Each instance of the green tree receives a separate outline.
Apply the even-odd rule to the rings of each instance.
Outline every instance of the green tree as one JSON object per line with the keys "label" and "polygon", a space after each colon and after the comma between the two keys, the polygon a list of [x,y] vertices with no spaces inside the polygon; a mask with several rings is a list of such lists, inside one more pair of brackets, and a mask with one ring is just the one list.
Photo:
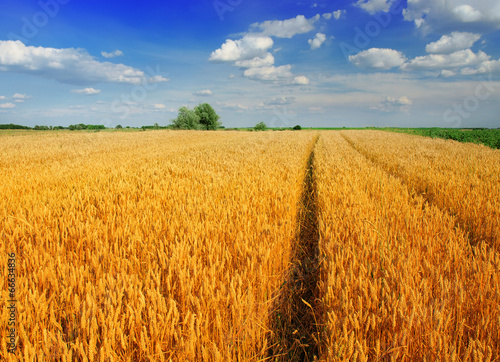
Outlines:
{"label": "green tree", "polygon": [[199,122],[202,129],[211,130],[216,130],[221,124],[219,121],[220,117],[211,106],[207,103],[197,105],[194,110],[196,114],[199,118]]}
{"label": "green tree", "polygon": [[117,129],[122,129],[123,128],[120,124],[115,127]]}
{"label": "green tree", "polygon": [[257,131],[265,131],[267,129],[267,125],[263,122],[259,122],[259,123],[255,125],[254,129]]}
{"label": "green tree", "polygon": [[200,122],[200,118],[195,111],[184,106],[179,109],[177,118],[173,120],[173,128],[177,129],[190,130],[197,130],[201,129]]}

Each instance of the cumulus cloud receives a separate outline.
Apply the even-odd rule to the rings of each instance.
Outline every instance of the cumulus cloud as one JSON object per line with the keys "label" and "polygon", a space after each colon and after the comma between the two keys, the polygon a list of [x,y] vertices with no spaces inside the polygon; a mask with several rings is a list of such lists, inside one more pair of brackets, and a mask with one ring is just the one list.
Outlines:
{"label": "cumulus cloud", "polygon": [[103,51],[102,50],[101,55],[106,58],[111,58],[121,56],[123,56],[123,52],[119,50],[112,51],[114,52],[108,53]]}
{"label": "cumulus cloud", "polygon": [[0,71],[7,71],[37,75],[64,83],[73,84],[89,84],[101,82],[140,84],[145,80],[145,73],[139,70],[122,64],[115,64],[107,62],[100,62],[96,60],[84,50],[71,48],[62,49],[28,46],[19,41],[0,41]]}
{"label": "cumulus cloud", "polygon": [[312,50],[320,48],[323,43],[324,43],[326,39],[326,35],[322,33],[317,33],[314,39],[309,39],[308,42],[309,43]]}
{"label": "cumulus cloud", "polygon": [[457,19],[461,21],[466,23],[479,21],[483,18],[483,14],[478,10],[469,5],[461,5],[456,7],[452,10],[455,15],[456,15]]}
{"label": "cumulus cloud", "polygon": [[405,63],[406,59],[404,55],[400,52],[392,49],[371,48],[354,55],[349,56],[349,60],[356,66],[365,68],[381,70],[387,70],[396,67],[400,67]]}
{"label": "cumulus cloud", "polygon": [[263,35],[268,36],[272,36],[282,38],[292,38],[294,35],[308,33],[314,29],[314,23],[321,17],[318,15],[309,19],[302,15],[298,15],[297,17],[285,20],[281,20],[267,21],[260,23],[255,23],[251,25],[251,28],[258,31]]}
{"label": "cumulus cloud", "polygon": [[485,53],[480,50],[477,54],[469,49],[467,49],[448,54],[429,54],[431,55],[417,57],[407,62],[402,68],[406,70],[435,70],[452,69],[456,68],[477,66],[489,60],[491,58]]}
{"label": "cumulus cloud", "polygon": [[426,46],[426,50],[428,53],[439,54],[449,54],[461,50],[467,49],[471,47],[477,41],[481,38],[481,35],[479,34],[460,32],[452,32],[451,35],[443,35],[438,41],[430,43]]}
{"label": "cumulus cloud", "polygon": [[102,91],[92,88],[87,88],[83,89],[76,89],[71,91],[74,93],[85,95],[93,95],[98,94]]}
{"label": "cumulus cloud", "polygon": [[339,20],[342,16],[346,14],[346,10],[339,10],[332,12],[323,14],[322,17],[327,20],[329,20],[333,17],[335,20]]}
{"label": "cumulus cloud", "polygon": [[[438,72],[439,76],[445,78],[455,76],[459,74],[464,76],[493,73],[500,73],[500,60],[491,60],[489,55],[482,51],[475,53],[470,49],[464,49],[448,54],[431,54],[408,59],[400,52],[392,49],[384,49],[372,48],[349,57],[349,59],[355,66],[377,70],[388,70],[396,67],[404,71],[417,71]],[[441,47],[446,50],[449,43],[437,41],[435,46],[436,50]]]}
{"label": "cumulus cloud", "polygon": [[408,112],[410,107],[414,102],[407,96],[396,97],[386,96],[381,103],[371,108],[373,109],[385,112],[390,112],[397,111]]}
{"label": "cumulus cloud", "polygon": [[358,0],[354,5],[364,10],[370,14],[372,15],[378,12],[388,12],[395,1],[396,0]]}
{"label": "cumulus cloud", "polygon": [[26,99],[31,97],[25,94],[23,94],[17,93],[12,96],[13,99]]}
{"label": "cumulus cloud", "polygon": [[481,63],[478,66],[474,67],[466,67],[462,69],[461,69],[460,73],[463,75],[474,75],[487,74],[491,73],[500,74],[500,60],[489,60]]}
{"label": "cumulus cloud", "polygon": [[342,16],[346,14],[346,10],[337,10],[332,13],[334,18],[337,20],[339,20]]}
{"label": "cumulus cloud", "polygon": [[209,58],[210,61],[232,62],[233,61],[246,60],[262,56],[274,45],[272,38],[265,36],[251,34],[247,34],[242,39],[236,40],[227,39],[225,43],[218,49],[212,52]]}
{"label": "cumulus cloud", "polygon": [[4,100],[7,98],[4,96],[0,96],[0,100]]}
{"label": "cumulus cloud", "polygon": [[269,81],[282,81],[287,80],[293,77],[293,75],[291,72],[291,65],[283,65],[278,67],[272,66],[268,66],[256,68],[250,68],[244,71],[244,76],[254,80]]}
{"label": "cumulus cloud", "polygon": [[12,103],[2,103],[4,104],[0,104],[0,108],[3,109],[11,109],[16,107],[16,105]]}
{"label": "cumulus cloud", "polygon": [[235,62],[235,65],[242,68],[254,68],[261,67],[270,66],[274,65],[274,61],[275,61],[274,57],[271,53],[267,53],[262,57],[256,57],[252,59],[246,60],[240,60]]}
{"label": "cumulus cloud", "polygon": [[[314,29],[314,23],[321,17],[318,15],[310,19],[306,19],[302,14],[292,19],[268,21],[251,25],[251,32],[247,33],[238,40],[228,39],[217,49],[212,52],[209,57],[209,61],[216,62],[229,62],[236,66],[244,69],[243,76],[257,81],[288,84],[308,84],[310,80],[303,76],[294,76],[291,70],[292,65],[288,65],[275,66],[275,59],[270,51],[274,44],[273,37],[290,38],[297,34],[306,33]],[[320,35],[318,40],[313,43],[319,47],[322,43]]]}
{"label": "cumulus cloud", "polygon": [[248,78],[254,80],[273,83],[278,82],[289,84],[301,85],[305,85],[309,84],[309,79],[304,76],[298,76],[294,77],[293,73],[291,71],[291,65],[283,65],[278,67],[272,66],[268,66],[256,68],[250,68],[245,70],[243,75]]}
{"label": "cumulus cloud", "polygon": [[403,12],[404,18],[408,21],[413,21],[416,27],[427,33],[431,32],[446,33],[453,31],[482,32],[500,29],[500,2],[488,0],[408,0],[408,6]]}
{"label": "cumulus cloud", "polygon": [[213,94],[211,90],[207,89],[203,90],[201,90],[194,93],[193,94],[193,95],[198,96],[212,96],[212,94]]}
{"label": "cumulus cloud", "polygon": [[155,76],[148,78],[147,82],[153,84],[153,83],[157,83],[168,82],[170,79],[164,77],[160,75],[155,75]]}
{"label": "cumulus cloud", "polygon": [[299,85],[306,85],[310,84],[310,80],[307,77],[303,76],[298,76],[294,78],[294,84]]}

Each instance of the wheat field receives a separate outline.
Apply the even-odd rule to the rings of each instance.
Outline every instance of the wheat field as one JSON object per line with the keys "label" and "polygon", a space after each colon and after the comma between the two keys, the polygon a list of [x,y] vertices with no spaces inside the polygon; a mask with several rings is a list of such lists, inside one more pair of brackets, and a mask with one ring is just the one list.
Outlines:
{"label": "wheat field", "polygon": [[[399,134],[350,132],[324,134],[316,149],[316,166],[320,231],[320,249],[323,257],[321,283],[325,316],[325,360],[334,361],[414,360],[473,361],[496,360],[500,354],[500,258],[498,252],[487,244],[492,234],[479,243],[471,243],[470,235],[460,226],[459,220],[466,218],[452,215],[413,190],[414,180],[409,181],[410,187],[400,179],[387,173],[381,165],[372,162],[354,149],[344,138],[352,137],[356,143],[366,140],[378,141],[377,153],[390,152],[392,147],[400,149],[408,145],[405,138],[401,139]],[[424,153],[427,145],[416,137],[410,137]],[[477,146],[453,144],[455,148],[482,149]],[[481,214],[480,218],[494,222],[493,215]],[[401,158],[412,156],[402,152]]]}
{"label": "wheat field", "polygon": [[[492,361],[500,359],[500,187],[500,152],[480,146],[377,131],[238,132],[234,131],[155,131],[147,132],[51,132],[0,136],[0,264],[6,269],[10,252],[16,254],[16,355],[8,352],[6,327],[9,318],[6,306],[9,298],[7,278],[0,279],[0,355],[2,360],[51,361],[346,361],[417,360]],[[301,330],[294,316],[281,315],[294,308],[314,311],[310,329]],[[310,224],[316,226],[308,233],[300,232]],[[301,250],[308,242],[315,245]]]}

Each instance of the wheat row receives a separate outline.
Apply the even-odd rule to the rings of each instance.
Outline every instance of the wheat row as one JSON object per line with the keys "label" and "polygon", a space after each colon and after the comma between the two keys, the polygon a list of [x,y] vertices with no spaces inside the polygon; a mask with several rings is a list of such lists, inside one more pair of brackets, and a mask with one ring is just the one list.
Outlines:
{"label": "wheat row", "polygon": [[[255,134],[232,132],[158,132],[137,133],[60,134],[2,138],[0,222],[0,263],[7,266],[7,253],[15,252],[17,261],[17,356],[23,360],[156,361],[250,361],[266,358],[269,348],[272,306],[286,273],[290,251],[296,232],[297,207],[306,165],[314,137],[309,133]],[[0,281],[1,304],[0,326],[7,326],[6,312],[7,286],[3,277]],[[0,355],[12,362],[16,357],[7,353],[5,331],[0,331]]]}
{"label": "wheat row", "polygon": [[[416,194],[398,178],[392,176],[357,151],[338,133],[323,133],[315,150],[315,170],[319,216],[321,277],[320,285],[324,315],[323,360],[330,361],[424,360],[469,361],[488,361],[497,359],[500,355],[500,255],[483,241],[471,247],[467,233],[457,225],[456,217],[432,204],[420,195]],[[376,149],[379,154],[400,146],[398,137],[366,133],[349,132],[348,136],[357,142],[373,145],[364,139],[390,139],[390,146]]]}
{"label": "wheat row", "polygon": [[484,241],[500,252],[500,152],[481,145],[460,143],[456,141],[436,139],[377,131],[345,131],[341,132],[354,146],[372,160],[380,164],[391,173],[399,177],[416,192],[423,195],[428,201],[457,216],[457,221],[464,230],[468,232],[472,243],[476,244]]}

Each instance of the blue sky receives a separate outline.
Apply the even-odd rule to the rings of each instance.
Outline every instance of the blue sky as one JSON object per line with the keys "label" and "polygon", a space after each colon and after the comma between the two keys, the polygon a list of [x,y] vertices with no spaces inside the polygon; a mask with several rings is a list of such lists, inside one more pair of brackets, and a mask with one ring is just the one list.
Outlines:
{"label": "blue sky", "polygon": [[434,0],[264,1],[260,0],[148,1],[41,0],[37,1],[3,0],[0,6],[0,123],[14,123],[26,125],[67,125],[79,123],[132,126],[168,125],[182,105],[193,107],[202,102],[209,102],[221,116],[221,120],[226,127],[247,127],[262,121],[273,127],[305,126],[340,127],[344,126],[455,127],[500,127],[500,0]]}

